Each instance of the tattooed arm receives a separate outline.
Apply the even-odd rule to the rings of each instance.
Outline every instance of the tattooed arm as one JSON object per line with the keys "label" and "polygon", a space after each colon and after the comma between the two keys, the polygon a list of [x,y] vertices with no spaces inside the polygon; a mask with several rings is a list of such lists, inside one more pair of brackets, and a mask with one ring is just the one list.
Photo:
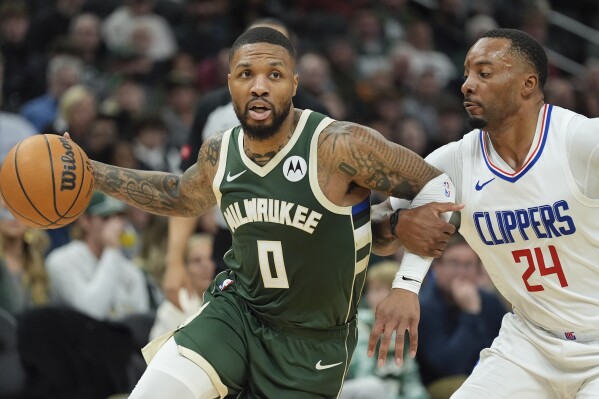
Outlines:
{"label": "tattooed arm", "polygon": [[[346,184],[347,190],[344,198],[354,205],[359,197],[364,198],[369,190],[376,190],[388,195],[411,200],[423,206],[405,213],[414,212],[419,217],[410,219],[410,223],[401,226],[411,232],[402,237],[411,241],[411,245],[432,238],[433,246],[419,255],[431,254],[438,256],[455,228],[439,217],[441,213],[460,209],[458,205],[437,203],[432,201],[449,201],[452,197],[452,187],[449,179],[410,150],[388,141],[373,129],[351,123],[335,122],[321,133],[318,162],[324,161],[319,173],[325,176],[335,176]],[[378,355],[378,365],[382,366],[386,361],[392,335],[396,331],[395,354],[397,364],[402,362],[405,332],[410,332],[410,355],[414,358],[418,342],[419,303],[417,293],[423,278],[430,264],[430,259],[420,258],[410,253],[405,253],[401,267],[395,278],[392,291],[376,308],[376,319],[369,339],[368,355],[373,356],[377,342],[381,339]],[[390,208],[388,203],[382,203],[381,208],[373,209],[373,244],[378,246],[382,242],[387,242],[386,248],[395,249],[391,244],[397,234],[397,229],[392,230],[389,220]],[[336,187],[327,180],[319,182],[326,187]],[[326,191],[332,193],[340,190],[338,185],[335,190]],[[406,219],[403,214],[398,220]]]}
{"label": "tattooed arm", "polygon": [[222,132],[205,141],[200,150],[197,163],[189,168],[181,175],[162,172],[128,169],[93,161],[95,184],[96,189],[123,201],[137,208],[156,214],[172,216],[195,216],[205,213],[217,203],[212,188],[212,182],[216,172],[222,139]]}
{"label": "tattooed arm", "polygon": [[[428,182],[441,175],[441,172],[424,161],[420,156],[406,148],[386,140],[380,133],[368,127],[346,122],[334,122],[321,133],[319,144],[319,181],[328,198],[339,205],[353,205],[364,199],[372,189],[390,196],[413,200]],[[422,256],[439,256],[454,228],[440,219],[439,213],[453,210],[454,205],[432,203],[426,208],[410,211],[401,212],[396,230],[392,232],[389,219],[393,211],[387,202],[373,206],[372,213],[373,252],[379,255],[391,255],[404,243],[407,249]],[[342,192],[343,198],[335,197]],[[402,241],[401,236],[410,236]]]}

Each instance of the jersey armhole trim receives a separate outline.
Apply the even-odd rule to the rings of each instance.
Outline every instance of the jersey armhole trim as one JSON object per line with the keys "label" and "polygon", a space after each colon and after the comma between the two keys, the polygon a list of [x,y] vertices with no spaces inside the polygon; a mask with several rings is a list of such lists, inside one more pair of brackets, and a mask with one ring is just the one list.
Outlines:
{"label": "jersey armhole trim", "polygon": [[337,205],[332,202],[325,196],[320,187],[318,180],[317,169],[318,171],[318,143],[319,137],[323,130],[335,120],[328,117],[325,117],[316,128],[310,144],[309,171],[309,178],[310,186],[315,197],[324,208],[333,213],[344,215],[352,215],[352,207],[350,206],[345,207]]}
{"label": "jersey armhole trim", "polygon": [[232,135],[233,128],[226,131],[223,135],[221,145],[217,170],[212,184],[213,191],[215,195],[219,208],[220,208],[222,195],[220,188],[221,183],[224,176],[226,167],[229,144],[230,139]]}

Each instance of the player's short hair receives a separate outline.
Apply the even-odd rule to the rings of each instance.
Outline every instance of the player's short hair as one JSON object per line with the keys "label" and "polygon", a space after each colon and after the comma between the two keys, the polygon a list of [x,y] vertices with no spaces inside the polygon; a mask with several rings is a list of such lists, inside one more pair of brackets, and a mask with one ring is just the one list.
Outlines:
{"label": "player's short hair", "polygon": [[480,38],[503,38],[511,40],[510,52],[514,55],[521,57],[526,61],[534,68],[538,75],[541,89],[543,89],[548,77],[548,59],[545,51],[543,47],[537,40],[527,33],[520,30],[514,29],[501,28],[491,30],[483,34]]}
{"label": "player's short hair", "polygon": [[290,40],[280,32],[275,29],[268,27],[256,27],[247,30],[238,37],[230,48],[229,55],[229,60],[230,62],[238,49],[245,45],[259,43],[267,43],[280,46],[286,49],[294,63],[295,61],[296,53]]}

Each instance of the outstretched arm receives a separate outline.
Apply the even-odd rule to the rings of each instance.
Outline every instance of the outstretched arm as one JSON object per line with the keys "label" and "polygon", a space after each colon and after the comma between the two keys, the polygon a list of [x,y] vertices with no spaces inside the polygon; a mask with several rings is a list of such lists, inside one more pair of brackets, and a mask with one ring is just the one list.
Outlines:
{"label": "outstretched arm", "polygon": [[[461,206],[453,204],[453,187],[448,177],[427,163],[419,156],[406,148],[390,142],[377,132],[367,127],[345,122],[335,122],[321,134],[319,161],[324,160],[325,176],[334,176],[348,187],[345,197],[351,199],[364,198],[370,190],[380,191],[387,195],[410,200],[420,205],[419,218],[413,219],[407,228],[415,228],[420,234],[403,235],[405,245],[418,245],[417,237],[436,236],[434,246],[420,255],[438,256],[445,247],[449,236],[456,229],[440,217],[441,213],[459,210]],[[400,271],[397,275],[390,295],[377,306],[375,323],[369,341],[369,356],[373,355],[377,341],[381,338],[378,356],[379,366],[385,363],[392,334],[396,331],[396,363],[402,361],[404,342],[405,330],[410,333],[410,355],[415,356],[418,339],[419,306],[417,293],[423,277],[433,258],[419,258],[410,253],[406,253]],[[375,209],[375,217],[382,222],[373,227],[374,242],[382,250],[393,251],[399,244],[397,225],[400,219],[407,219],[400,216],[392,228],[389,219],[391,215],[390,206]],[[405,259],[411,260],[406,264]]]}
{"label": "outstretched arm", "polygon": [[212,208],[217,202],[212,189],[212,182],[216,171],[222,138],[222,133],[212,137],[203,144],[199,154],[197,163],[191,167],[181,175],[169,173],[152,171],[143,171],[118,167],[93,161],[95,184],[96,189],[114,197],[135,207],[151,213],[170,216],[181,216],[186,217],[200,215]]}

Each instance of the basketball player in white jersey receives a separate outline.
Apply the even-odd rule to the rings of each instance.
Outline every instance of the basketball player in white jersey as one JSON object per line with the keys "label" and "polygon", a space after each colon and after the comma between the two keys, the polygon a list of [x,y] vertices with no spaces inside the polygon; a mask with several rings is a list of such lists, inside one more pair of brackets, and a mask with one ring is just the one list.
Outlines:
{"label": "basketball player in white jersey", "polygon": [[[449,176],[456,186],[456,202],[466,204],[461,213],[460,232],[479,255],[497,288],[513,305],[513,313],[506,314],[499,334],[490,348],[482,351],[479,363],[462,387],[453,395],[452,399],[507,398],[530,399],[599,398],[599,177],[599,119],[590,119],[571,111],[544,103],[543,86],[547,80],[548,61],[542,46],[527,34],[517,30],[499,29],[485,33],[473,46],[466,56],[463,87],[464,102],[473,130],[460,141],[446,145],[429,155],[426,160]],[[369,353],[373,352],[377,340],[382,332],[384,347],[392,330],[402,330],[419,318],[417,291],[427,268],[402,267],[397,279],[413,282],[411,297],[402,303],[393,302],[391,297],[379,306],[370,341]],[[402,237],[402,224],[409,222],[409,211],[405,210],[405,219],[392,212],[392,231],[409,247],[409,237]],[[398,199],[393,198],[385,204],[389,211],[402,207]],[[379,359],[386,357],[386,351],[379,351]]]}

